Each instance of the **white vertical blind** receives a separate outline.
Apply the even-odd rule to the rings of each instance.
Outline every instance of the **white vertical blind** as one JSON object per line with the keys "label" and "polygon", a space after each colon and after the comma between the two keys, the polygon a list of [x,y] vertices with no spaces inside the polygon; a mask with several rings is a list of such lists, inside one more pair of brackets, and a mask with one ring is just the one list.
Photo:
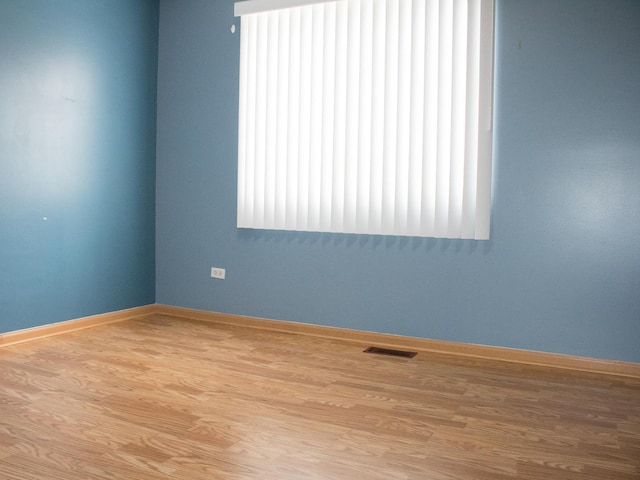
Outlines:
{"label": "white vertical blind", "polygon": [[490,228],[492,134],[493,0],[342,0],[325,2],[298,0],[255,0],[236,3],[236,12],[241,18],[238,172],[238,228],[252,228],[453,238],[488,239]]}

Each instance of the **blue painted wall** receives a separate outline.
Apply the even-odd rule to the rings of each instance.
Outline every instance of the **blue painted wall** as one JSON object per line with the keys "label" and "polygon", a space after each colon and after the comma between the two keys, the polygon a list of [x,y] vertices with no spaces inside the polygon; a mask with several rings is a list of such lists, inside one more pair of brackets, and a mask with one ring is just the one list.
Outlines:
{"label": "blue painted wall", "polygon": [[153,303],[155,298],[155,164],[158,21],[159,9],[157,1],[129,0],[1,0],[0,5],[0,332],[8,331]]}
{"label": "blue painted wall", "polygon": [[[466,342],[640,362],[640,65],[640,5],[637,1],[498,0],[496,41],[495,178],[492,241],[482,242],[251,231],[235,229],[238,36],[231,33],[233,1],[161,1],[158,111],[157,226],[154,246],[154,165],[156,106],[157,3],[153,1],[4,0],[0,8],[0,332],[152,303],[155,277],[158,303],[295,321]],[[228,268],[225,282],[208,278],[210,265]]]}
{"label": "blue painted wall", "polygon": [[[484,242],[237,230],[235,224],[237,101],[239,35],[230,33],[234,1],[160,1],[157,183],[157,303],[269,318],[447,340],[640,362],[640,27],[640,2],[632,0],[498,0],[496,16],[495,143],[495,176],[492,240]],[[209,279],[210,266],[226,267],[226,281]]]}

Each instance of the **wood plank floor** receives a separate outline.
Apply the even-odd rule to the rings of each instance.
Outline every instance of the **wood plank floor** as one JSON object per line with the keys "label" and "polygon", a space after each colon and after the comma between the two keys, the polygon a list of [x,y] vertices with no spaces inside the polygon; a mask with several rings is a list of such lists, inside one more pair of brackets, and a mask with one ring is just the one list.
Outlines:
{"label": "wood plank floor", "polygon": [[410,360],[362,353],[362,346],[329,340],[154,316],[0,349],[0,479],[65,479],[414,479],[421,480],[482,479],[640,479],[640,380],[458,358],[422,353]]}

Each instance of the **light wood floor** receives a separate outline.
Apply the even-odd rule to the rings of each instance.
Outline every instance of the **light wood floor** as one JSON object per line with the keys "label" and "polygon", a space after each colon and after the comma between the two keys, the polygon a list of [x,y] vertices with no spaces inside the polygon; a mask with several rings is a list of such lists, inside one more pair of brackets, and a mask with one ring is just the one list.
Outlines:
{"label": "light wood floor", "polygon": [[80,479],[372,479],[467,480],[498,479],[640,479],[640,380],[472,360],[421,353],[409,360],[362,353],[363,346],[294,335],[207,324],[156,316],[150,319],[124,322],[0,349],[0,479]]}

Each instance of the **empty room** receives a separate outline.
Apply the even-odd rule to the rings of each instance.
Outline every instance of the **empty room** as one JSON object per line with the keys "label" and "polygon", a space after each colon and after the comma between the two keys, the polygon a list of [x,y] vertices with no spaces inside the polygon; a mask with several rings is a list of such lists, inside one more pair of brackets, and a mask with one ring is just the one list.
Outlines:
{"label": "empty room", "polygon": [[629,0],[0,0],[0,480],[220,479],[577,480],[640,479],[640,4]]}

